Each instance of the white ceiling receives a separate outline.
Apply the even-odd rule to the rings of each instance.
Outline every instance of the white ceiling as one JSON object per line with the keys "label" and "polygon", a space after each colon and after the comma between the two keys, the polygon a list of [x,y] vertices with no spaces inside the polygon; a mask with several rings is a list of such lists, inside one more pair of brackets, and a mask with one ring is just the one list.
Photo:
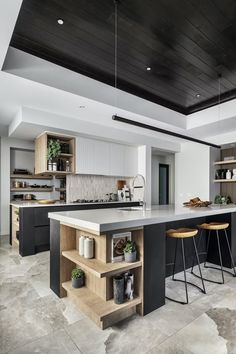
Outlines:
{"label": "white ceiling", "polygon": [[[10,126],[11,136],[22,138],[33,139],[41,130],[49,127],[53,129],[100,137],[104,136],[108,139],[123,141],[133,144],[149,143],[156,147],[165,148],[165,144],[169,145],[171,151],[178,151],[181,140],[161,134],[116,122],[112,120],[112,115],[116,114],[148,124],[210,141],[219,141],[218,136],[223,141],[222,135],[227,135],[227,142],[235,136],[231,133],[236,129],[236,99],[220,105],[220,110],[217,106],[186,116],[145,100],[110,87],[104,84],[15,49],[9,47],[10,40],[21,4],[21,0],[8,1],[0,0],[0,68],[6,55],[6,59],[3,68],[0,72],[0,135],[8,135]],[[27,111],[27,107],[32,109]]]}

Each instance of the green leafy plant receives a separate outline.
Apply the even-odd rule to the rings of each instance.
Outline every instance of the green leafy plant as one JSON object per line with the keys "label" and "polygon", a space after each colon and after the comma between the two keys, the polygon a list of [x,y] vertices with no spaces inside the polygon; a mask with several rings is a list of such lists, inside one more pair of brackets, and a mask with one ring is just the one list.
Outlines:
{"label": "green leafy plant", "polygon": [[74,268],[76,269],[73,269],[71,274],[73,279],[76,279],[84,277],[84,273],[85,274],[83,270],[79,268]]}
{"label": "green leafy plant", "polygon": [[134,241],[128,240],[126,243],[124,250],[125,253],[132,253],[136,251],[136,243]]}
{"label": "green leafy plant", "polygon": [[48,142],[47,154],[47,158],[48,160],[52,160],[58,157],[61,153],[61,145],[59,140],[51,139]]}
{"label": "green leafy plant", "polygon": [[225,196],[220,195],[216,195],[214,201],[215,204],[222,204],[223,202],[223,198],[224,200],[224,201],[227,205],[228,204],[232,203],[231,197],[227,195]]}

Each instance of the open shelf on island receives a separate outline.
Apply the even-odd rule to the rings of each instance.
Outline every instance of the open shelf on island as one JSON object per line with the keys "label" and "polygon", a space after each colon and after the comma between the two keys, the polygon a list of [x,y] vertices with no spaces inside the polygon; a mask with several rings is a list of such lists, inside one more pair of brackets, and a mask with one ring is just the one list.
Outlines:
{"label": "open shelf on island", "polygon": [[67,291],[68,296],[72,298],[76,303],[80,309],[86,313],[91,319],[97,323],[97,325],[103,329],[109,325],[110,317],[113,317],[115,313],[116,315],[120,312],[126,311],[130,308],[136,307],[138,305],[142,302],[140,297],[136,297],[132,300],[127,301],[122,304],[115,304],[113,299],[106,301],[103,300],[85,286],[81,288],[77,289],[72,287],[71,281],[62,283],[62,287]]}
{"label": "open shelf on island", "polygon": [[236,164],[236,160],[227,160],[229,161],[224,160],[222,161],[218,161],[213,164],[216,165],[223,165],[232,164]]}
{"label": "open shelf on island", "polygon": [[87,259],[82,256],[80,256],[78,251],[76,250],[70,250],[68,251],[63,251],[62,254],[64,257],[70,260],[81,267],[97,276],[97,277],[101,278],[109,276],[112,276],[118,273],[124,272],[132,269],[137,268],[142,266],[142,262],[141,261],[137,261],[132,263],[121,262],[113,263],[105,263],[98,260],[94,258],[90,259]]}

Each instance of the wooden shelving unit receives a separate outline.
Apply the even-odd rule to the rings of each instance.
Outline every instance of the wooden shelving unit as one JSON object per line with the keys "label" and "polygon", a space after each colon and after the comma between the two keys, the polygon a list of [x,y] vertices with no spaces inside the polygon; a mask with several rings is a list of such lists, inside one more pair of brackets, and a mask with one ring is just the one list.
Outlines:
{"label": "wooden shelving unit", "polygon": [[[76,151],[75,144],[75,138],[71,136],[67,136],[60,134],[49,132],[45,132],[37,137],[35,141],[35,175],[39,174],[62,175],[71,174],[75,173],[75,155]],[[49,171],[48,168],[47,153],[48,143],[50,139],[57,140],[62,144],[68,144],[68,153],[61,153],[58,157],[55,162],[59,159],[68,160],[70,164],[70,172],[62,171]]]}
{"label": "wooden shelving unit", "polygon": [[87,288],[83,287],[78,289],[74,289],[71,284],[71,280],[62,284],[63,288],[67,291],[68,296],[71,297],[80,308],[82,310],[100,327],[104,329],[112,323],[114,315],[118,314],[122,311],[123,312],[133,308],[141,303],[142,301],[140,297],[136,297],[132,300],[127,301],[122,304],[118,305],[114,303],[113,299],[106,301],[103,300],[98,296]]}
{"label": "wooden shelving unit", "polygon": [[236,164],[236,160],[231,160],[225,161],[226,160],[222,161],[218,161],[213,164],[216,165],[225,165],[232,164]]}
{"label": "wooden shelving unit", "polygon": [[[60,297],[69,296],[77,304],[79,308],[97,324],[100,328],[104,329],[111,325],[132,315],[137,312],[142,315],[143,310],[143,229],[132,230],[132,238],[136,243],[138,248],[139,260],[133,263],[120,262],[118,263],[111,263],[111,234],[95,235],[85,231],[78,230],[72,227],[64,225],[60,225],[60,248],[61,252],[60,267],[60,282],[61,286]],[[134,300],[128,300],[120,305],[115,304],[113,298],[113,276],[123,273],[129,271],[134,274]],[[95,249],[95,257],[92,259],[87,259],[79,255],[79,237],[83,235],[94,239]],[[85,271],[85,286],[79,289],[74,289],[71,284],[71,270],[78,266]]]}
{"label": "wooden shelving unit", "polygon": [[214,182],[217,183],[232,183],[236,182],[236,179],[229,179],[231,180],[223,179],[215,179]]}
{"label": "wooden shelving unit", "polygon": [[18,222],[19,215],[15,214],[19,211],[19,208],[13,207],[12,208],[12,215],[11,219],[12,227],[11,233],[12,239],[12,245],[18,247],[19,247],[19,241],[16,237],[16,234],[19,230],[19,220]]}
{"label": "wooden shelving unit", "polygon": [[48,176],[42,175],[23,175],[11,174],[10,177],[12,179],[33,179],[42,180],[40,179],[48,180],[52,180],[53,178],[53,176],[47,175]]}
{"label": "wooden shelving unit", "polygon": [[53,190],[53,188],[51,187],[45,188],[47,187],[43,188],[31,188],[28,187],[24,188],[11,188],[10,191],[13,192],[52,192]]}
{"label": "wooden shelving unit", "polygon": [[70,251],[63,251],[62,254],[64,257],[70,260],[81,267],[89,271],[99,278],[107,277],[108,276],[112,276],[118,273],[125,272],[125,271],[140,267],[141,267],[143,262],[139,261],[132,263],[121,262],[113,263],[105,263],[98,260],[94,258],[92,259],[87,259],[79,255],[79,254],[78,250],[72,250]]}

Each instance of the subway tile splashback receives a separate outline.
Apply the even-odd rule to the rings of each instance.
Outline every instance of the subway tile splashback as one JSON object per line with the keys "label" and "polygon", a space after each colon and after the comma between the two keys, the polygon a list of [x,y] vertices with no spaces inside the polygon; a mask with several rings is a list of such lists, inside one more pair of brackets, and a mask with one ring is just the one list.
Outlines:
{"label": "subway tile splashback", "polygon": [[67,196],[67,202],[69,203],[74,201],[78,199],[104,199],[107,193],[117,193],[117,180],[126,180],[126,184],[129,186],[133,178],[121,177],[98,176],[94,175],[68,175],[67,178],[66,188]]}

